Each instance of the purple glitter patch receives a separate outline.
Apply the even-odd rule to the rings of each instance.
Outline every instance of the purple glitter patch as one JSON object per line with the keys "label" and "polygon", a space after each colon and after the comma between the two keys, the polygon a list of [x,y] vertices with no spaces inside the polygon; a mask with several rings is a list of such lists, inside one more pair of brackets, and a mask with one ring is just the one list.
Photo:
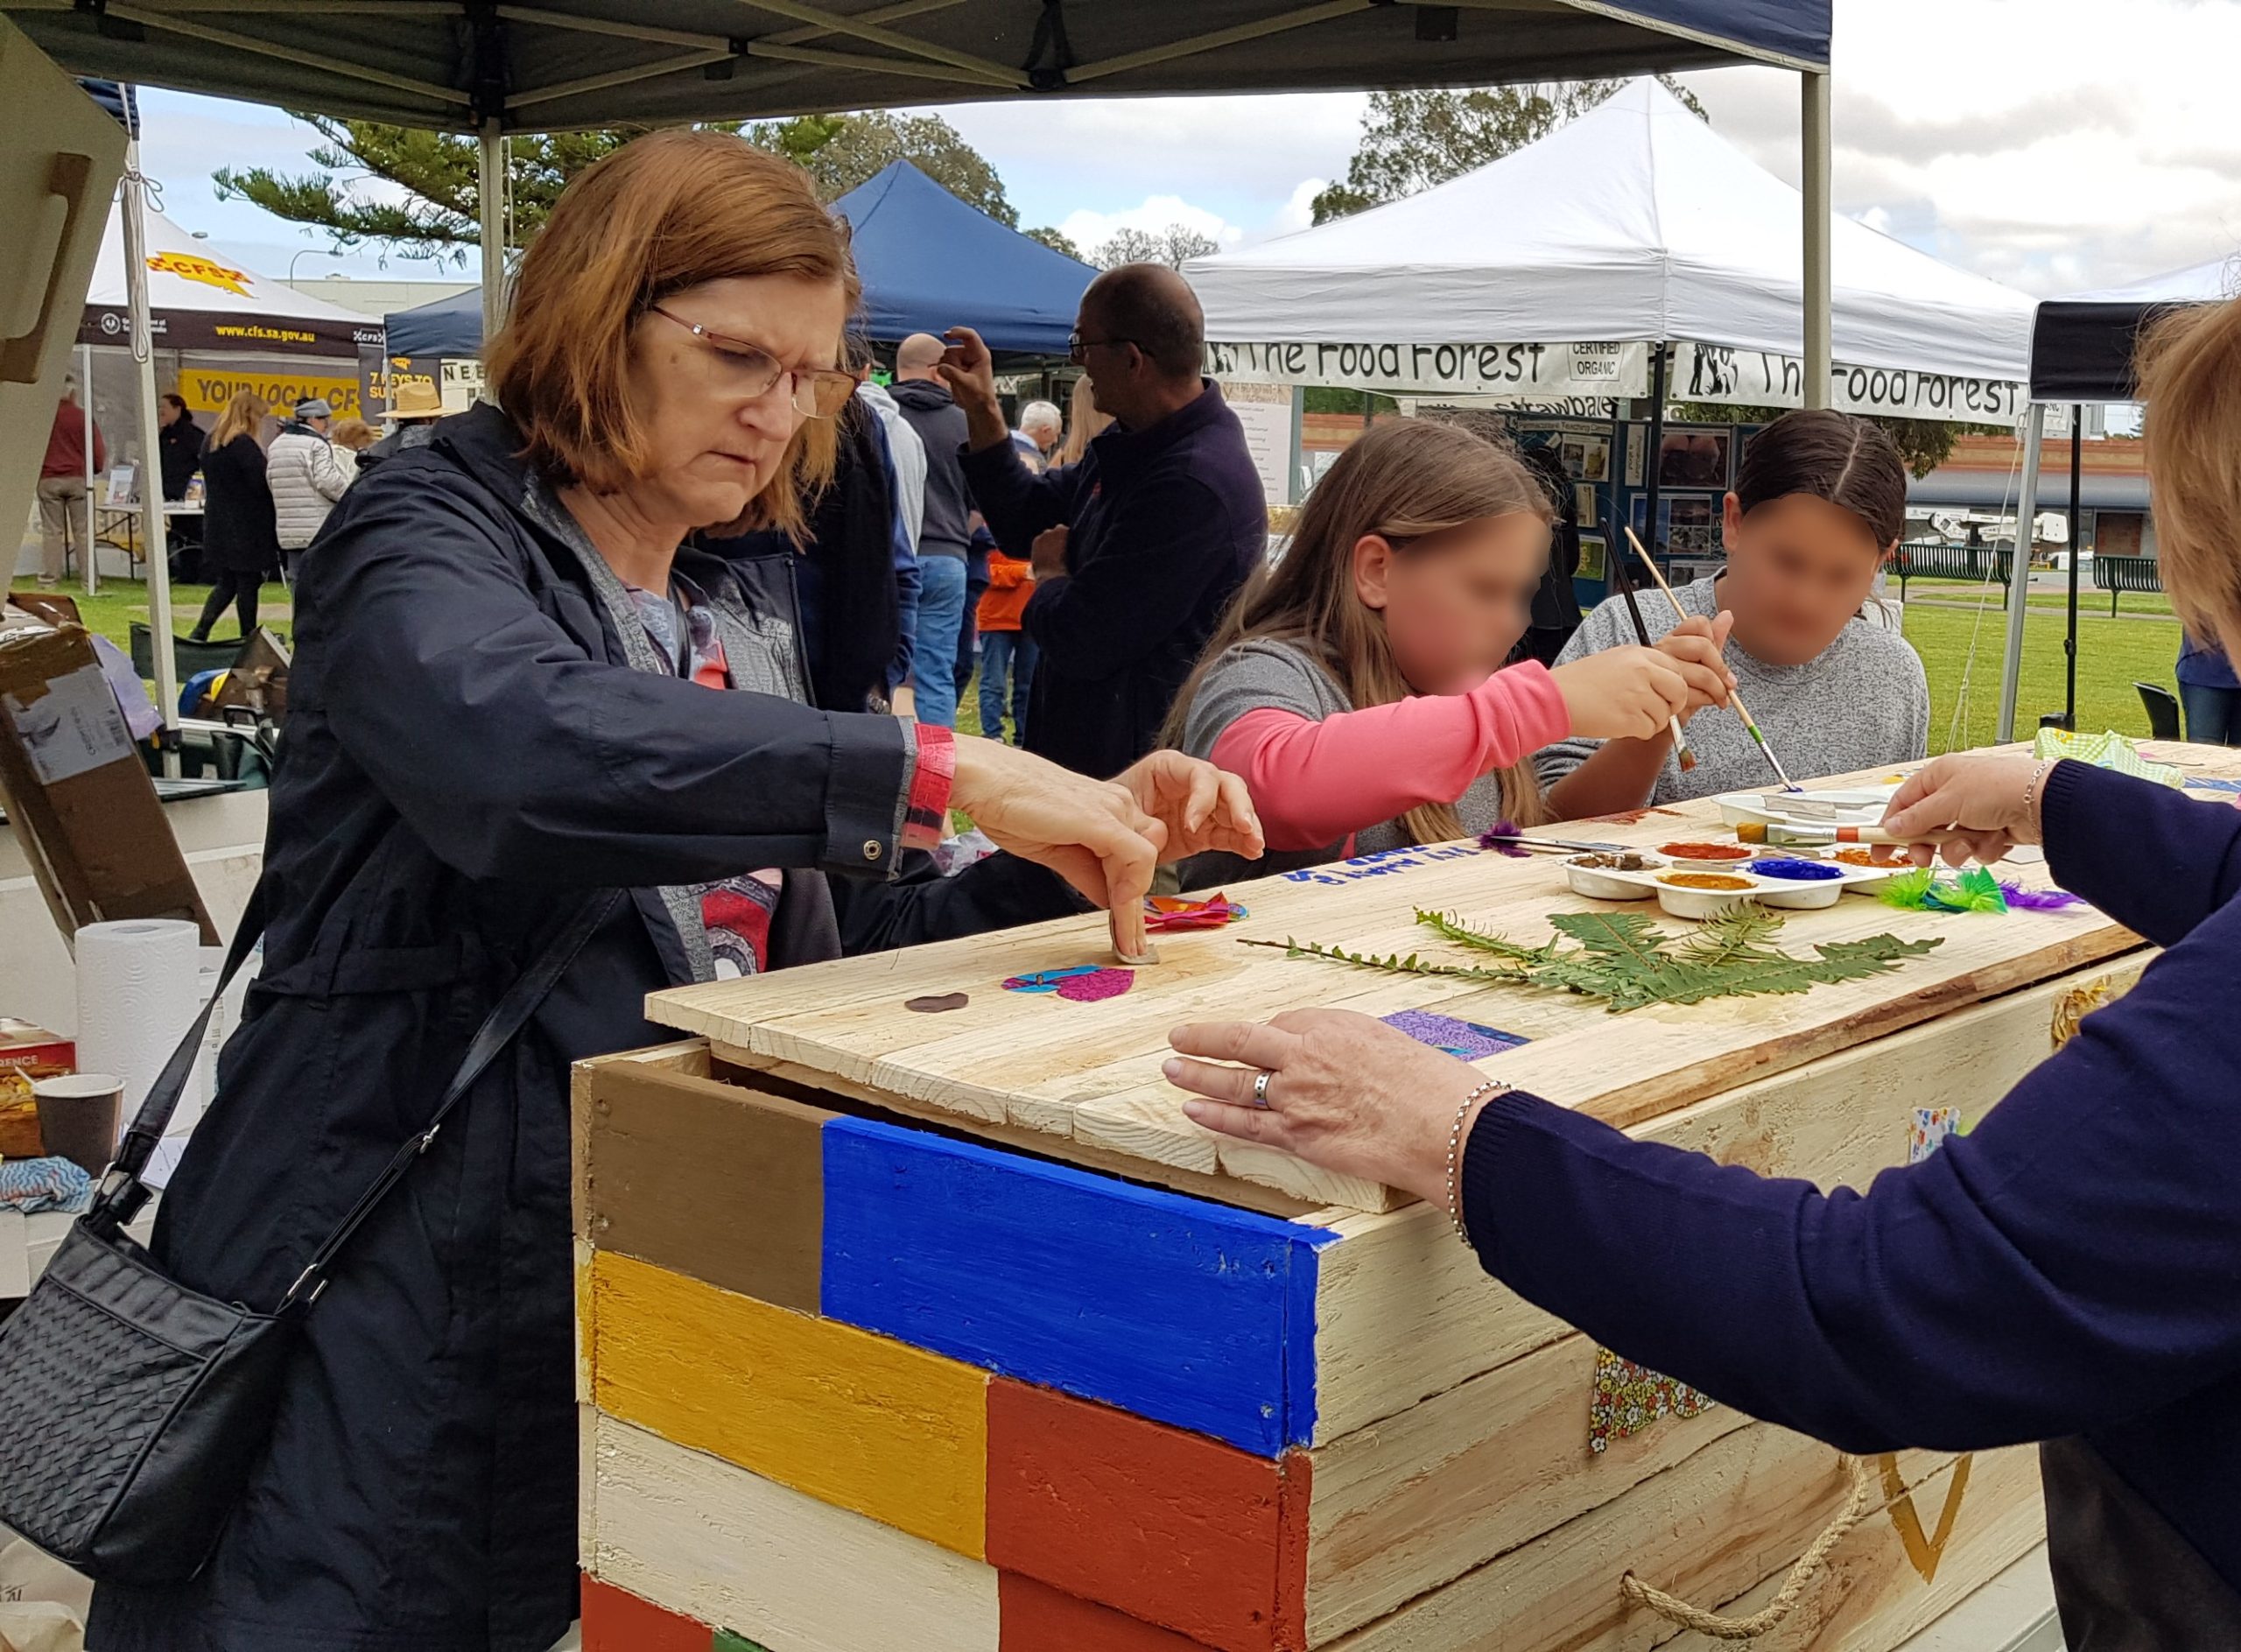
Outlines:
{"label": "purple glitter patch", "polygon": [[1057,988],[1058,997],[1073,1002],[1097,1002],[1119,996],[1129,991],[1134,982],[1134,972],[1128,969],[1105,967],[1071,978],[1060,983]]}
{"label": "purple glitter patch", "polygon": [[1380,1019],[1416,1041],[1467,1060],[1476,1060],[1530,1042],[1526,1037],[1423,1009],[1398,1011]]}

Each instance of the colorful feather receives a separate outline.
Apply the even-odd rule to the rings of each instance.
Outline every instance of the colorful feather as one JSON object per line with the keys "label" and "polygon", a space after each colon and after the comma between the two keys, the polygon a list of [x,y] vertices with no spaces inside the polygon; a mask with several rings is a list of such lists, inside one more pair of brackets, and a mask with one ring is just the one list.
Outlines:
{"label": "colorful feather", "polygon": [[[1941,880],[1928,868],[1916,868],[1891,878],[1879,890],[1879,897],[1888,904],[1906,910],[1951,913],[1978,912],[2006,915],[2013,903],[2035,910],[2048,910],[2073,903],[2076,897],[2032,896],[2012,884],[2004,884],[1981,866],[1964,870],[1956,880]],[[2019,895],[2027,895],[2029,898],[2014,899]]]}
{"label": "colorful feather", "polygon": [[2014,883],[2004,882],[2000,886],[2011,908],[2032,910],[2059,910],[2083,903],[2082,897],[2062,890],[2042,891],[2026,889]]}
{"label": "colorful feather", "polygon": [[1479,838],[1479,846],[1511,858],[1531,858],[1529,851],[1519,846],[1513,840],[1521,835],[1520,830],[1514,822],[1505,819],[1499,821]]}

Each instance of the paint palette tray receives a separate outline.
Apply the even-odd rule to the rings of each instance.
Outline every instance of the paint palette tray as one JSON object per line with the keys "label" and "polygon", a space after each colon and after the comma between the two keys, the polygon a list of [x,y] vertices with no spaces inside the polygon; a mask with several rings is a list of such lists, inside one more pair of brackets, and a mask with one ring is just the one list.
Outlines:
{"label": "paint palette tray", "polygon": [[1809,826],[1868,826],[1879,823],[1900,784],[1801,793],[1770,791],[1741,791],[1722,795],[1713,799],[1724,823],[1731,826],[1747,824]]}
{"label": "paint palette tray", "polygon": [[[1858,866],[1825,860],[1811,862],[1827,867],[1832,875],[1815,881],[1769,876],[1753,871],[1752,861],[1733,865],[1668,865],[1639,872],[1599,869],[1593,873],[1598,883],[1630,892],[1596,896],[1606,899],[1641,899],[1654,896],[1667,914],[1702,921],[1744,900],[1755,900],[1767,908],[1788,910],[1823,910],[1837,905],[1845,890],[1871,889],[1900,869]],[[1746,887],[1732,889],[1692,888],[1669,881],[1677,875],[1737,880]],[[1792,861],[1810,857],[1783,855],[1760,858]]]}

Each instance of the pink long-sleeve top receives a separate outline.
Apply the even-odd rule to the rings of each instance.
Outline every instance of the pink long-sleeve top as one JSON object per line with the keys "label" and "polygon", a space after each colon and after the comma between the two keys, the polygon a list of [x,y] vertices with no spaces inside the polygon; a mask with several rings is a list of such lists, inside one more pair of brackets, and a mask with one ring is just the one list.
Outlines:
{"label": "pink long-sleeve top", "polygon": [[1185,746],[1247,780],[1273,851],[1300,852],[1338,845],[1352,853],[1355,837],[1426,804],[1460,802],[1479,781],[1570,734],[1569,718],[1561,692],[1545,667],[1530,662],[1498,671],[1467,694],[1420,697],[1359,710],[1349,706],[1335,682],[1302,650],[1287,643],[1258,641],[1233,650],[1202,681],[1186,721]]}

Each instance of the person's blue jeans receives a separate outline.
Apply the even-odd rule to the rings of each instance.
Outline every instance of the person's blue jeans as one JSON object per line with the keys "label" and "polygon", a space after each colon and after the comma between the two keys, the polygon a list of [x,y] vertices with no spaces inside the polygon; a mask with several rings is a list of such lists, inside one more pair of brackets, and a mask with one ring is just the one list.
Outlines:
{"label": "person's blue jeans", "polygon": [[917,645],[912,665],[918,722],[954,728],[959,689],[955,680],[956,640],[966,613],[967,570],[962,558],[928,554],[921,559],[922,586],[919,596]]}
{"label": "person's blue jeans", "polygon": [[982,631],[980,635],[980,728],[986,738],[1001,739],[1007,677],[1009,680],[1013,743],[1023,746],[1030,685],[1039,656],[1036,643],[1022,630]]}
{"label": "person's blue jeans", "polygon": [[2184,713],[2187,740],[2193,742],[2241,747],[2241,690],[2181,683],[2179,692]]}

